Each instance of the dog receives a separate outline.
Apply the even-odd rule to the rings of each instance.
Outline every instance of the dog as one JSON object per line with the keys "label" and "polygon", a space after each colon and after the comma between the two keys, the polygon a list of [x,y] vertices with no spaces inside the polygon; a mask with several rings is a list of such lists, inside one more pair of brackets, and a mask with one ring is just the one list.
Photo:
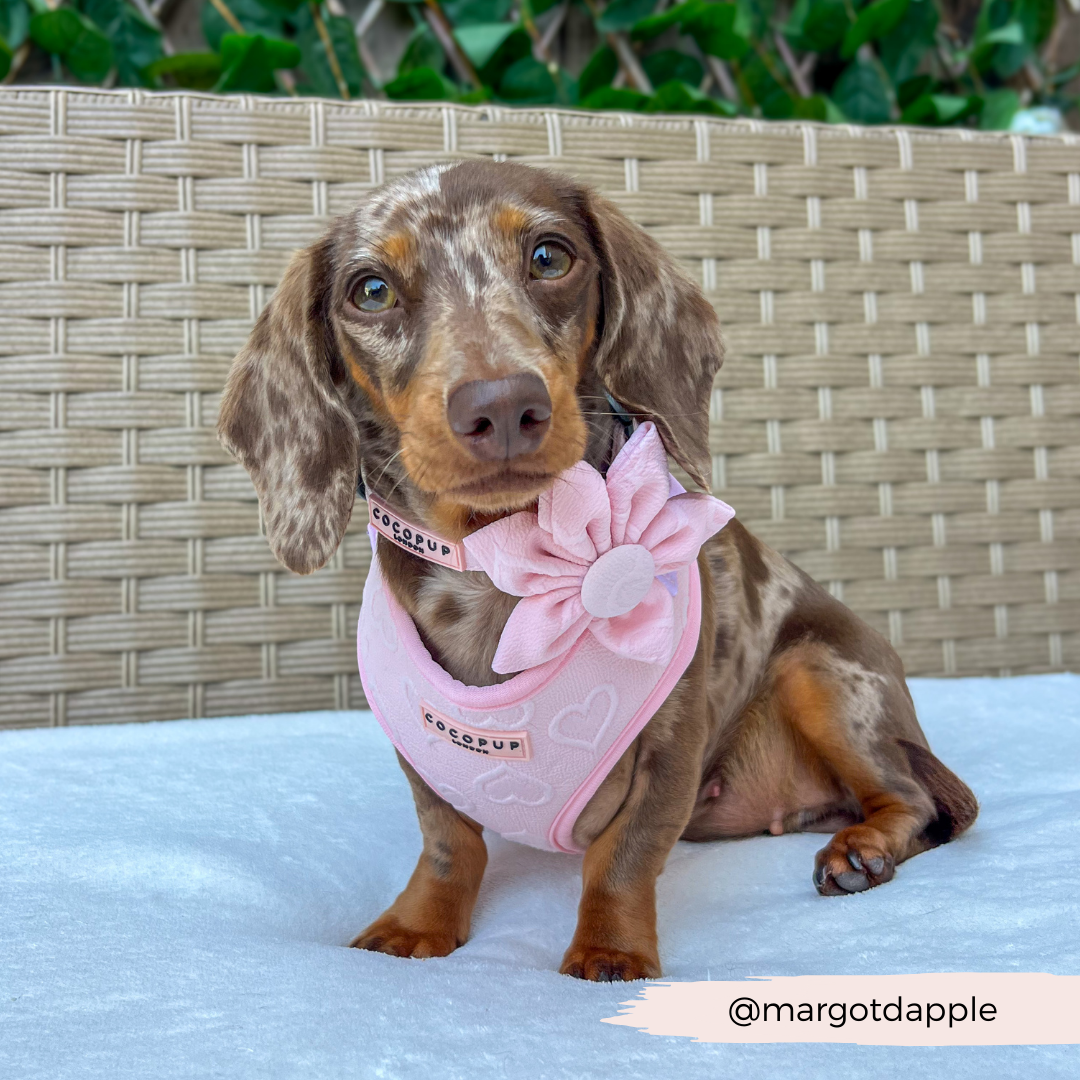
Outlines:
{"label": "dog", "polygon": [[[271,548],[285,567],[305,575],[325,564],[343,538],[359,482],[407,519],[456,541],[511,513],[534,507],[560,474],[582,460],[603,474],[624,440],[627,420],[653,423],[669,456],[704,490],[710,474],[708,400],[723,354],[719,319],[704,295],[652,238],[596,193],[565,176],[515,163],[470,161],[426,169],[384,184],[296,256],[233,365],[221,403],[219,437],[254,479]],[[901,661],[886,639],[734,519],[703,546],[697,559],[703,602],[696,652],[673,690],[613,767],[574,824],[573,838],[585,852],[577,926],[559,970],[587,981],[633,980],[660,976],[654,886],[674,843],[800,831],[833,833],[814,861],[813,882],[823,896],[851,894],[888,882],[902,861],[956,837],[973,823],[979,808],[970,789],[934,756],[916,718]],[[351,945],[403,957],[442,957],[465,943],[488,855],[480,825],[440,797],[398,753],[416,804],[424,848],[405,890]],[[493,656],[518,597],[499,591],[488,576],[437,566],[379,537],[376,555],[382,575],[436,663],[461,683],[488,687],[509,677],[492,671]]]}

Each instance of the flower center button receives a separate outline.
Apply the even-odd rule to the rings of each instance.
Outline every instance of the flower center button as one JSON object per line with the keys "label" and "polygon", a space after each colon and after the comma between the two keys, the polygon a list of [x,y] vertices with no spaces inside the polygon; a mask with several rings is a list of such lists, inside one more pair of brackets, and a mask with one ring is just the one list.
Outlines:
{"label": "flower center button", "polygon": [[581,601],[587,612],[598,618],[609,618],[623,615],[632,610],[647,596],[655,576],[655,564],[651,552],[642,545],[629,544],[613,548],[601,556],[588,570],[582,582]]}

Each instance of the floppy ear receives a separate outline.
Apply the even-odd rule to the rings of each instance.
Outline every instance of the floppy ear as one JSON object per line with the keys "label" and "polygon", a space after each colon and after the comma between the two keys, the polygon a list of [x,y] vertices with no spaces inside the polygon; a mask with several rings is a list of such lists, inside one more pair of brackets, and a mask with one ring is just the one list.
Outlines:
{"label": "floppy ear", "polygon": [[601,268],[602,324],[594,362],[598,375],[614,397],[632,412],[655,422],[668,452],[699,485],[708,490],[711,465],[708,441],[710,395],[714,376],[724,359],[719,320],[703,294],[659,244],[608,201],[588,191],[585,204],[586,221]]}
{"label": "floppy ear", "polygon": [[260,316],[246,344],[234,360],[222,399],[218,431],[221,442],[249,471],[261,502],[270,547],[285,567],[306,575],[324,565],[339,545],[350,518],[357,485],[359,433],[337,387],[342,371],[330,319],[329,302],[333,277],[332,241],[327,237],[294,256],[272,300]]}

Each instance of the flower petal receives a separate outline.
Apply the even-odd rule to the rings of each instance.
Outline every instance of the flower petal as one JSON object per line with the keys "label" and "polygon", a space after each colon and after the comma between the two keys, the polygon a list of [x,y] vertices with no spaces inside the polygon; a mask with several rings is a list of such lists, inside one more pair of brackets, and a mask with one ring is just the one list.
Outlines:
{"label": "flower petal", "polygon": [[539,527],[551,536],[553,552],[587,567],[611,547],[611,515],[606,485],[599,473],[585,462],[579,462],[559,476],[551,488],[539,497],[537,517]]}
{"label": "flower petal", "polygon": [[735,511],[724,502],[702,493],[684,493],[670,499],[645,530],[640,542],[653,554],[657,575],[685,566],[695,558],[703,543],[722,528],[734,515]]}
{"label": "flower petal", "polygon": [[609,650],[623,657],[648,663],[667,663],[675,650],[674,631],[674,610],[673,599],[660,581],[654,580],[646,597],[631,611],[621,616],[593,621],[589,628],[595,637]]}
{"label": "flower petal", "polygon": [[580,603],[580,589],[560,589],[544,594],[524,598],[516,606],[506,623],[491,668],[499,674],[509,674],[538,666],[566,652],[586,630],[592,618]]}
{"label": "flower petal", "polygon": [[530,596],[581,580],[587,568],[576,561],[567,560],[548,534],[538,526],[536,513],[523,511],[492,523],[465,538],[463,542],[470,556],[470,569],[477,563],[501,591],[518,596]]}
{"label": "flower petal", "polygon": [[670,494],[670,483],[665,450],[654,425],[649,421],[638,428],[613,462],[607,473],[607,489],[611,507],[611,538],[615,545],[639,543],[644,530],[663,507]]}

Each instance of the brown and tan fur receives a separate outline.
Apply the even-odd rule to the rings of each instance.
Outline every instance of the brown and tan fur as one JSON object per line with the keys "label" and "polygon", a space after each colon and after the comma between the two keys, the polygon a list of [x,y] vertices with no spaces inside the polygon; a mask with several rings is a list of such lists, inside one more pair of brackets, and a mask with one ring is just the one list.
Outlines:
{"label": "brown and tan fur", "polygon": [[[331,557],[349,521],[358,477],[406,516],[456,539],[504,514],[532,505],[559,473],[582,458],[603,471],[621,444],[622,426],[604,397],[605,388],[634,415],[655,421],[670,454],[704,488],[709,469],[707,399],[723,355],[717,318],[708,302],[656,243],[603,199],[568,178],[517,165],[472,162],[411,175],[377,190],[295,260],[234,365],[222,404],[221,438],[253,475],[275,553],[291,570],[310,573]],[[675,842],[801,830],[836,831],[815,861],[814,884],[826,896],[858,891],[889,881],[900,862],[963,832],[978,813],[972,792],[930,753],[905,684],[900,659],[884,639],[735,520],[706,544],[699,558],[705,603],[698,649],[685,675],[598,790],[576,823],[574,837],[586,849],[578,924],[561,966],[564,973],[597,981],[659,976],[654,885]],[[411,784],[423,835],[423,851],[413,876],[395,903],[353,941],[357,947],[414,957],[443,956],[465,942],[487,858],[480,827],[440,798],[399,758]],[[478,686],[500,681],[490,667],[503,626],[517,600],[496,590],[486,575],[445,570],[380,541],[378,554],[386,579],[437,661],[456,679]],[[447,423],[447,399],[456,386],[524,372],[540,376],[551,398],[550,427],[537,449],[507,461],[481,461],[470,455]],[[529,260],[535,244],[554,239],[573,255],[572,269],[558,281],[529,278]],[[399,301],[375,316],[350,301],[354,283],[372,273],[392,284]]]}

